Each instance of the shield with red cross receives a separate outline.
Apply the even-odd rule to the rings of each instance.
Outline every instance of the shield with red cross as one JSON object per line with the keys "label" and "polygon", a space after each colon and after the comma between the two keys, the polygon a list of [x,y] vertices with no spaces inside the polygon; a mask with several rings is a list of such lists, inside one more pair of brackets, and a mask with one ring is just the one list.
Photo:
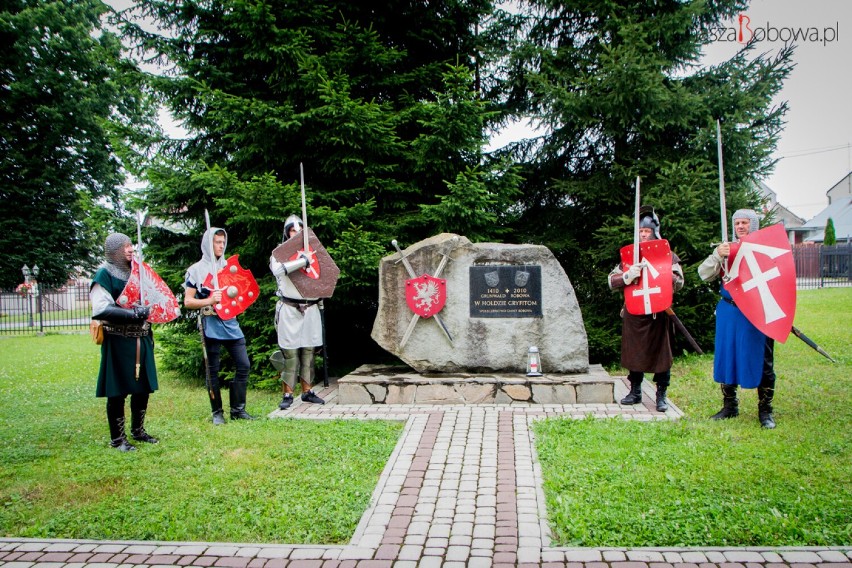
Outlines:
{"label": "shield with red cross", "polygon": [[[215,305],[214,309],[221,319],[226,320],[232,319],[245,311],[250,305],[256,301],[259,295],[259,287],[251,271],[242,267],[239,262],[239,255],[234,255],[227,259],[226,265],[217,274],[219,288],[222,292],[221,302]],[[214,287],[212,275],[208,274],[203,286],[211,289]]]}
{"label": "shield with red cross", "polygon": [[[648,315],[664,311],[671,306],[673,298],[672,267],[672,255],[668,241],[664,239],[650,240],[639,244],[640,260],[643,264],[641,275],[638,279],[624,288],[625,307],[630,314],[637,315]],[[621,248],[622,269],[625,273],[633,263],[633,245],[628,245]]]}
{"label": "shield with red cross", "polygon": [[[310,228],[307,228],[309,238],[307,255],[311,263],[308,267],[295,271],[288,276],[295,287],[304,298],[331,298],[339,278],[340,270],[336,265],[325,248]],[[284,263],[288,261],[298,259],[304,251],[304,242],[303,235],[299,233],[276,247],[272,252],[272,256],[279,262]]]}
{"label": "shield with red cross", "polygon": [[446,302],[446,279],[434,278],[435,277],[425,274],[419,277],[407,280],[405,289],[406,301],[409,307],[414,313],[423,318],[428,318],[440,312],[443,308]]}
{"label": "shield with red cross", "polygon": [[775,224],[745,236],[737,243],[731,243],[724,286],[743,315],[762,333],[782,343],[786,341],[791,331],[796,307],[796,273],[791,247],[782,224]]}

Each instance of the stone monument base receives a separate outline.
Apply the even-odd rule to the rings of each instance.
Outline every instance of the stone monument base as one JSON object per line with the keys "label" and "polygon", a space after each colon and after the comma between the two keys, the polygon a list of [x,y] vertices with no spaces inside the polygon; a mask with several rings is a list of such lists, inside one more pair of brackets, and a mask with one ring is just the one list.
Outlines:
{"label": "stone monument base", "polygon": [[460,373],[431,373],[421,374],[407,367],[398,366],[364,365],[338,380],[338,403],[359,405],[372,404],[503,404],[520,403],[543,404],[611,404],[615,402],[615,380],[599,365],[590,365],[588,373],[572,374],[547,374],[538,378],[515,373],[490,373],[482,374]]}

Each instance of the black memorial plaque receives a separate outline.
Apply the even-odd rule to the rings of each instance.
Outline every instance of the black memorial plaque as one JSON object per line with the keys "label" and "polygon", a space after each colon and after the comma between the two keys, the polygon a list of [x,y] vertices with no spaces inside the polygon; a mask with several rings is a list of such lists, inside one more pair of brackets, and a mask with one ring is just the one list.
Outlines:
{"label": "black memorial plaque", "polygon": [[469,267],[470,318],[523,318],[542,317],[541,278],[541,266],[510,265],[482,265]]}

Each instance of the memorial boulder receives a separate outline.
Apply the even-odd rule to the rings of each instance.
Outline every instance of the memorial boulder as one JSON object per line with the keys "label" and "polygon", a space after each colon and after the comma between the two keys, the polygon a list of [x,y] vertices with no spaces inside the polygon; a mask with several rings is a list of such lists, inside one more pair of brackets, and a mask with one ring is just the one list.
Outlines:
{"label": "memorial boulder", "polygon": [[379,305],[371,336],[382,347],[420,373],[526,373],[527,356],[530,346],[538,347],[542,373],[567,374],[587,373],[589,369],[587,338],[576,296],[567,275],[550,250],[543,246],[490,243],[471,243],[466,237],[444,233],[416,243],[401,251],[383,258],[379,270]]}

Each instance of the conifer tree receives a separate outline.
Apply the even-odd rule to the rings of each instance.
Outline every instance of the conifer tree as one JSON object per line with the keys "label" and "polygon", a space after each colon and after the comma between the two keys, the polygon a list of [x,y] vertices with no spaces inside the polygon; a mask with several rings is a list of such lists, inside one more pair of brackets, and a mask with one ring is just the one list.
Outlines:
{"label": "conifer tree", "polygon": [[590,340],[592,361],[617,361],[620,334],[619,305],[623,299],[607,290],[606,274],[617,263],[619,248],[632,242],[632,221],[635,177],[641,176],[642,202],[654,205],[662,221],[662,234],[683,261],[688,285],[675,299],[675,308],[704,345],[711,345],[714,290],[699,283],[694,268],[721,238],[716,147],[716,120],[721,121],[728,214],[738,207],[758,204],[749,188],[772,169],[771,153],[777,140],[786,106],[771,103],[792,66],[790,48],[773,55],[759,53],[750,45],[728,61],[708,69],[697,66],[702,48],[712,38],[710,31],[745,7],[744,2],[725,0],[718,2],[682,1],[528,1],[521,3],[524,17],[520,43],[513,49],[505,93],[506,105],[519,117],[531,117],[546,133],[506,149],[524,164],[520,229],[527,239],[549,246],[560,259],[576,288]]}
{"label": "conifer tree", "polygon": [[[172,72],[150,77],[164,104],[189,133],[187,139],[167,141],[147,170],[146,206],[158,216],[185,223],[190,236],[162,230],[152,237],[151,254],[167,265],[171,284],[179,286],[181,271],[197,258],[205,207],[210,210],[213,224],[229,229],[229,253],[236,253],[259,280],[266,297],[240,321],[262,350],[275,349],[270,298],[274,286],[268,267],[269,252],[280,242],[285,217],[299,211],[299,164],[304,164],[309,223],[342,270],[337,294],[328,304],[329,338],[341,360],[350,352],[359,356],[380,351],[369,337],[376,306],[379,261],[395,237],[405,246],[440,231],[452,231],[478,238],[497,238],[519,182],[502,161],[484,161],[485,129],[492,112],[476,84],[490,37],[477,33],[477,26],[492,10],[491,1],[445,0],[429,3],[395,0],[381,4],[343,1],[319,2],[262,1],[138,0],[136,10],[123,14],[125,37]],[[163,32],[151,32],[144,20],[154,21]]]}
{"label": "conifer tree", "polygon": [[826,224],[824,236],[823,245],[827,246],[831,246],[836,244],[836,234],[833,219],[829,217]]}

